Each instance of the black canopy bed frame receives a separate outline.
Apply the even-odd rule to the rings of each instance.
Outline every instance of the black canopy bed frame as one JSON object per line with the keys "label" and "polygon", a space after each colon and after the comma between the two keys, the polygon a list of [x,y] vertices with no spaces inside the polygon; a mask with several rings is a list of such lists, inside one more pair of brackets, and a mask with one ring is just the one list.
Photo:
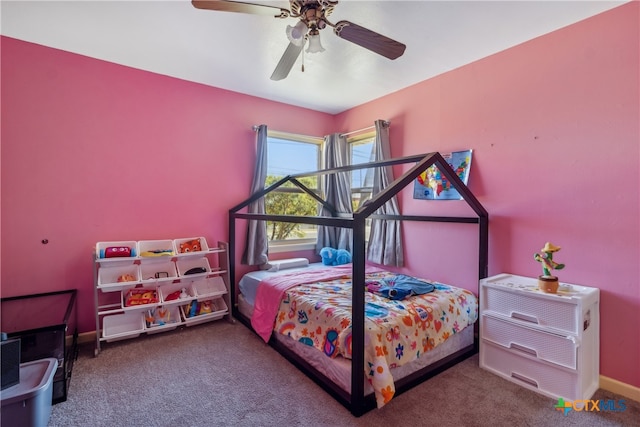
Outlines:
{"label": "black canopy bed frame", "polygon": [[[439,152],[430,153],[286,176],[272,185],[259,192],[229,210],[229,243],[230,263],[229,267],[232,309],[233,316],[252,330],[250,320],[238,310],[238,293],[235,275],[236,259],[236,220],[258,220],[320,225],[352,229],[352,287],[352,332],[351,393],[346,392],[300,356],[271,337],[269,344],[348,409],[357,417],[376,407],[375,398],[371,395],[365,396],[364,382],[365,302],[365,266],[366,262],[365,235],[365,222],[366,218],[393,220],[472,224],[477,224],[479,248],[478,267],[478,279],[486,278],[488,274],[488,213],[469,189],[459,178]],[[335,208],[300,182],[297,178],[351,171],[361,169],[397,165],[407,163],[416,164],[352,214],[337,213]],[[381,215],[374,212],[411,183],[434,163],[475,213],[477,217],[412,215]],[[238,212],[248,205],[288,182],[292,183],[319,202],[332,213],[333,217],[254,214]],[[395,382],[396,396],[454,365],[476,353],[478,349],[477,321],[473,344],[458,351]]]}

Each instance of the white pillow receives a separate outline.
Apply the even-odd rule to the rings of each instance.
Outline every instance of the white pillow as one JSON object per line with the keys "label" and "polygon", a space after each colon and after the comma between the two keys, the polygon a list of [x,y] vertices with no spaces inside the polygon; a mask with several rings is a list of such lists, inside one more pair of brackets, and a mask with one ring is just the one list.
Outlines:
{"label": "white pillow", "polygon": [[262,270],[267,270],[271,272],[276,272],[282,270],[294,268],[299,267],[304,267],[309,265],[309,260],[306,258],[289,258],[291,259],[286,259],[270,261],[260,266]]}

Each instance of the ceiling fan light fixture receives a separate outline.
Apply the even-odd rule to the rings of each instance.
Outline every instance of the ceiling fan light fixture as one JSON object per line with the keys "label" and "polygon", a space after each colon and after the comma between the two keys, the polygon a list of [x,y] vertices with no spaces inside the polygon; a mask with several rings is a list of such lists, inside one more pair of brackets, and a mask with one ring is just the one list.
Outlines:
{"label": "ceiling fan light fixture", "polygon": [[307,53],[319,53],[325,51],[321,44],[320,36],[319,32],[315,31],[315,35],[314,32],[310,32],[308,38],[309,42],[308,47],[306,50]]}
{"label": "ceiling fan light fixture", "polygon": [[271,16],[279,19],[292,18],[299,18],[295,26],[287,26],[286,33],[289,42],[270,79],[276,81],[286,78],[297,59],[302,54],[304,64],[304,45],[308,39],[309,43],[306,53],[319,53],[325,50],[321,43],[319,32],[329,26],[333,28],[333,33],[344,40],[353,43],[389,59],[393,60],[403,55],[406,48],[404,44],[349,21],[343,20],[333,23],[327,20],[340,0],[289,0],[289,9],[261,4],[227,0],[192,0],[193,7],[200,9]]}
{"label": "ceiling fan light fixture", "polygon": [[305,35],[307,31],[307,26],[305,22],[300,21],[293,27],[288,25],[286,29],[286,34],[289,41],[297,46],[301,46],[305,40]]}

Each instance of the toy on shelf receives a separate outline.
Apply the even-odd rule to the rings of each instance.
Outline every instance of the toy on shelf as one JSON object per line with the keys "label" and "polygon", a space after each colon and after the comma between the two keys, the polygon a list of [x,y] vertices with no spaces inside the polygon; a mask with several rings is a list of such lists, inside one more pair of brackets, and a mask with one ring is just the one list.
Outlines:
{"label": "toy on shelf", "polygon": [[200,251],[202,250],[202,245],[201,247],[200,239],[195,239],[191,240],[180,243],[179,248],[179,252],[182,253],[186,253]]}
{"label": "toy on shelf", "polygon": [[145,315],[145,320],[147,324],[147,327],[156,326],[162,326],[172,322],[171,317],[170,311],[166,308],[161,306],[148,310]]}
{"label": "toy on shelf", "polygon": [[177,290],[167,295],[164,299],[166,301],[171,301],[181,299],[185,299],[190,298],[186,290],[186,288],[182,288],[181,290]]}
{"label": "toy on shelf", "polygon": [[108,247],[100,251],[100,257],[103,258],[128,257],[135,257],[135,249],[125,246],[114,246],[112,247]]}
{"label": "toy on shelf", "polygon": [[131,274],[124,274],[119,276],[118,275],[117,282],[121,283],[124,282],[129,282],[136,281],[136,278]]}
{"label": "toy on shelf", "polygon": [[193,300],[187,307],[186,314],[187,317],[193,317],[197,315],[197,308],[198,304],[197,301]]}
{"label": "toy on shelf", "polygon": [[202,301],[202,302],[200,306],[200,309],[198,314],[207,314],[212,312],[212,302],[211,300]]}
{"label": "toy on shelf", "polygon": [[167,279],[171,277],[169,272],[167,271],[159,271],[154,273],[152,274],[154,275],[149,275],[145,277],[145,280],[164,279]]}
{"label": "toy on shelf", "polygon": [[188,318],[194,317],[199,315],[208,314],[213,312],[213,300],[207,300],[200,302],[194,299],[191,303],[185,306],[185,316]]}
{"label": "toy on shelf", "polygon": [[184,273],[184,275],[199,274],[206,273],[207,271],[207,269],[203,267],[195,267],[188,270]]}
{"label": "toy on shelf", "polygon": [[154,249],[156,250],[151,250],[142,252],[140,255],[142,257],[150,257],[167,256],[171,256],[175,255],[173,249]]}
{"label": "toy on shelf", "polygon": [[552,270],[561,270],[566,266],[553,260],[553,254],[561,249],[561,247],[556,246],[549,242],[546,242],[544,247],[541,250],[542,253],[534,253],[534,259],[542,264],[543,274],[538,277],[538,286],[543,292],[550,293],[556,293],[559,286],[558,278],[552,274]]}
{"label": "toy on shelf", "polygon": [[126,307],[141,305],[146,304],[153,304],[158,303],[158,300],[156,291],[152,289],[135,288],[128,290],[126,294],[124,299],[124,303]]}

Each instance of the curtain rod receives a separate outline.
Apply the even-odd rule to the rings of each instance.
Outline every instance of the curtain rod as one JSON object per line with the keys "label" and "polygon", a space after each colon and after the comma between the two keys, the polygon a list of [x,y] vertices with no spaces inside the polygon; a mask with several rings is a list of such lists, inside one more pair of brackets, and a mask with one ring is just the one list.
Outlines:
{"label": "curtain rod", "polygon": [[[341,135],[346,136],[352,135],[358,133],[368,131],[374,129],[375,129],[375,125],[373,125],[364,128],[348,132],[344,133],[341,133]],[[391,122],[387,121],[383,121],[383,122],[385,126],[389,126]]]}
{"label": "curtain rod", "polygon": [[[288,139],[292,137],[305,141],[319,141],[323,140],[323,137],[315,136],[308,135],[296,134],[274,130],[268,130],[268,134],[277,138],[283,138]],[[251,129],[255,132],[257,132],[259,128],[259,125],[254,125]]]}
{"label": "curtain rod", "polygon": [[[358,133],[375,129],[375,125],[373,125],[364,128],[344,133],[341,133],[341,135],[346,136],[352,135]],[[292,135],[297,136],[305,138],[319,139],[323,139],[324,138],[320,137],[304,135],[289,134]],[[259,128],[259,125],[253,125],[252,128],[254,132],[257,132]],[[385,126],[389,126],[390,125],[390,121],[386,120],[382,122]],[[275,133],[279,133],[281,132],[275,131],[269,131]]]}

